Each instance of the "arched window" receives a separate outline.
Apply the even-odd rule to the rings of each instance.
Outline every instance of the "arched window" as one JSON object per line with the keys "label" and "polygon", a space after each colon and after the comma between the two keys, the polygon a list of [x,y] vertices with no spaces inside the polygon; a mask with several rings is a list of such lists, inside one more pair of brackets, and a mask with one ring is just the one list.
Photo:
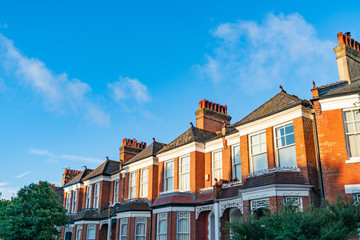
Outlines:
{"label": "arched window", "polygon": [[126,240],[127,238],[127,233],[128,219],[126,218],[122,218],[120,221],[120,240]]}
{"label": "arched window", "polygon": [[177,239],[180,240],[190,240],[190,216],[189,212],[178,212],[177,217]]}
{"label": "arched window", "polygon": [[157,233],[157,240],[166,240],[167,238],[167,213],[161,213],[157,215],[158,220]]}
{"label": "arched window", "polygon": [[238,221],[238,222],[242,221],[242,215],[241,211],[237,208],[234,208],[230,209],[230,222],[233,222]]}
{"label": "arched window", "polygon": [[145,240],[146,238],[146,218],[136,218],[135,223],[135,240]]}

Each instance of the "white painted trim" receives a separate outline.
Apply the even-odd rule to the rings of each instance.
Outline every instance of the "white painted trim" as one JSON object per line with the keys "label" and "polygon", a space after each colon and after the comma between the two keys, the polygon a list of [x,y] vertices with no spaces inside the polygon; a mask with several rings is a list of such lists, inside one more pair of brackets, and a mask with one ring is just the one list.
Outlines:
{"label": "white painted trim", "polygon": [[116,218],[120,218],[137,217],[143,217],[148,218],[146,217],[151,217],[151,212],[147,211],[129,211],[125,212],[117,213]]}
{"label": "white painted trim", "polygon": [[360,163],[360,157],[352,157],[354,158],[350,158],[350,159],[345,161],[345,162],[350,164],[353,163]]}
{"label": "white painted trim", "polygon": [[110,176],[111,180],[112,181],[116,181],[120,179],[120,173],[118,172],[119,173]]}
{"label": "white painted trim", "polygon": [[240,144],[240,134],[241,133],[237,132],[236,133],[226,136],[225,137],[227,141],[228,146],[237,145],[235,144]]}
{"label": "white painted trim", "polygon": [[191,143],[185,145],[159,154],[157,155],[159,162],[161,162],[176,158],[181,156],[190,154],[192,152],[196,151],[204,153],[205,151],[204,143],[195,142],[191,142]]}
{"label": "white painted trim", "polygon": [[271,185],[241,190],[241,193],[243,201],[247,200],[251,200],[276,196],[309,196],[309,191],[312,186],[308,185],[304,186],[305,185],[292,185],[288,184],[290,185]]}
{"label": "white painted trim", "polygon": [[194,212],[195,210],[195,208],[193,207],[167,207],[163,208],[157,208],[153,210],[154,215],[155,214],[167,212]]}
{"label": "white painted trim", "polygon": [[84,187],[84,184],[80,183],[79,183],[63,188],[65,193],[66,193],[77,190]]}
{"label": "white painted trim", "polygon": [[[256,154],[258,155],[266,153],[267,155],[267,146],[266,131],[264,128],[263,130],[256,132],[253,133],[248,135],[248,144],[249,158],[250,164],[249,162],[250,168],[250,172],[254,172],[254,164],[252,150],[252,146],[251,137],[255,135],[259,135],[263,133],[265,133],[265,139],[266,151],[261,153]],[[267,160],[268,162],[268,158],[267,156]],[[268,163],[267,164],[268,166]]]}
{"label": "white painted trim", "polygon": [[111,181],[111,177],[110,176],[106,176],[100,175],[96,177],[88,180],[83,182],[85,183],[84,184],[85,186],[101,182],[102,181]]}
{"label": "white painted trim", "polygon": [[74,222],[74,225],[90,224],[100,224],[100,221],[93,220],[95,221],[87,220],[81,220],[83,221],[78,221]]}
{"label": "white painted trim", "polygon": [[339,109],[348,108],[353,108],[356,106],[354,105],[358,100],[358,95],[357,93],[353,93],[355,94],[350,95],[335,97],[323,99],[320,100],[321,110],[324,111]]}
{"label": "white painted trim", "polygon": [[222,138],[220,138],[215,140],[214,140],[210,142],[207,142],[205,145],[205,153],[210,152],[212,152],[223,148],[223,142]]}
{"label": "white painted trim", "polygon": [[144,159],[130,164],[123,167],[123,171],[125,171],[125,173],[136,171],[136,170],[148,167],[154,165],[158,165],[158,159],[155,157],[151,156],[149,157]]}
{"label": "white painted trim", "polygon": [[312,119],[311,112],[310,110],[305,107],[301,105],[294,107],[275,114],[269,116],[240,126],[236,127],[236,129],[240,131],[240,136],[258,132],[267,128],[282,124],[283,123],[291,121],[299,117],[303,117],[307,118]]}
{"label": "white painted trim", "polygon": [[345,193],[347,194],[360,193],[360,184],[354,184],[350,185],[345,185]]}

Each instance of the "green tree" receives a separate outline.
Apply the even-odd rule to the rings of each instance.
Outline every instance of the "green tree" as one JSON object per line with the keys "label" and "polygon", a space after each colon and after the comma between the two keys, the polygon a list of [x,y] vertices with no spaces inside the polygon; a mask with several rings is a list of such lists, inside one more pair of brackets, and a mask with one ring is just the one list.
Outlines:
{"label": "green tree", "polygon": [[55,226],[64,226],[67,222],[69,220],[65,213],[65,209],[58,203],[58,197],[56,194],[47,182],[39,182],[39,184],[31,184],[20,189],[17,197],[12,199],[6,206],[1,209],[0,214],[0,239],[9,240],[28,240],[32,239],[37,240],[54,239],[54,237],[59,235],[59,232]]}
{"label": "green tree", "polygon": [[266,240],[268,239],[289,240],[340,240],[349,239],[357,237],[357,228],[360,222],[360,206],[356,206],[351,199],[338,198],[336,202],[332,204],[326,203],[324,208],[317,208],[311,207],[303,212],[298,211],[297,207],[290,203],[286,205],[277,213],[268,213],[263,217],[260,218],[253,214],[248,218],[240,222],[229,223],[229,227],[231,234],[228,239]]}

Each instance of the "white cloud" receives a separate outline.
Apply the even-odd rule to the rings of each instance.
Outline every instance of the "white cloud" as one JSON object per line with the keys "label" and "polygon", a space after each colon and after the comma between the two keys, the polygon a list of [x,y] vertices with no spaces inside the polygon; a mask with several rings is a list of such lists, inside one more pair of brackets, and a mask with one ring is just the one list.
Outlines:
{"label": "white cloud", "polygon": [[113,97],[116,101],[120,101],[124,99],[134,99],[139,103],[144,103],[149,101],[150,97],[147,86],[142,83],[137,79],[133,79],[126,77],[119,77],[118,81],[112,83],[108,83],[108,86],[111,91],[113,95]]}
{"label": "white cloud", "polygon": [[325,83],[337,81],[336,63],[334,54],[332,49],[336,46],[335,42],[320,39],[312,25],[306,22],[300,14],[295,13],[288,15],[279,14],[281,15],[268,14],[261,23],[250,21],[239,20],[234,23],[224,23],[219,25],[211,34],[218,40],[218,44],[211,55],[206,55],[206,64],[196,66],[203,77],[212,81],[217,85],[221,83],[235,84],[249,91],[256,89],[262,89],[292,81],[298,84],[305,83],[308,90],[312,80],[314,80],[318,83]]}
{"label": "white cloud", "polygon": [[28,172],[25,172],[15,177],[16,178],[21,178],[29,174],[30,172],[31,171],[26,171]]}
{"label": "white cloud", "polygon": [[9,184],[8,182],[0,182],[0,187],[3,186],[5,186]]}
{"label": "white cloud", "polygon": [[0,64],[6,72],[12,75],[24,85],[29,86],[37,93],[43,97],[45,105],[52,110],[61,111],[65,111],[70,108],[75,112],[80,112],[86,120],[101,125],[108,125],[110,122],[110,117],[105,113],[91,100],[90,95],[92,90],[88,84],[77,79],[70,79],[66,73],[58,74],[53,73],[41,60],[28,57],[23,54],[14,46],[13,41],[0,34]]}
{"label": "white cloud", "polygon": [[19,188],[9,187],[0,187],[0,192],[2,195],[1,194],[1,199],[5,199],[10,200],[11,198],[12,197],[16,197],[16,195],[19,190]]}
{"label": "white cloud", "polygon": [[98,158],[85,157],[73,155],[65,154],[66,153],[59,154],[55,154],[47,150],[41,149],[30,148],[29,153],[31,154],[48,157],[49,159],[54,160],[67,160],[80,162],[87,163],[100,164],[104,162],[104,161]]}

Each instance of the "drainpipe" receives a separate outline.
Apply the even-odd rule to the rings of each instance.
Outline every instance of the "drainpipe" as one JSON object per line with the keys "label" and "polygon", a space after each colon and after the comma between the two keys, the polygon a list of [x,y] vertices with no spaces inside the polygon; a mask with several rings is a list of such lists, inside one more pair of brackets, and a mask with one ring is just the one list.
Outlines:
{"label": "drainpipe", "polygon": [[323,182],[322,171],[320,155],[319,143],[318,138],[317,125],[315,113],[314,107],[313,100],[310,100],[312,107],[311,113],[313,118],[313,122],[315,138],[315,143],[316,147],[317,157],[318,170],[320,187],[321,195],[321,204],[323,208],[324,206],[324,201],[325,197],[324,190]]}

